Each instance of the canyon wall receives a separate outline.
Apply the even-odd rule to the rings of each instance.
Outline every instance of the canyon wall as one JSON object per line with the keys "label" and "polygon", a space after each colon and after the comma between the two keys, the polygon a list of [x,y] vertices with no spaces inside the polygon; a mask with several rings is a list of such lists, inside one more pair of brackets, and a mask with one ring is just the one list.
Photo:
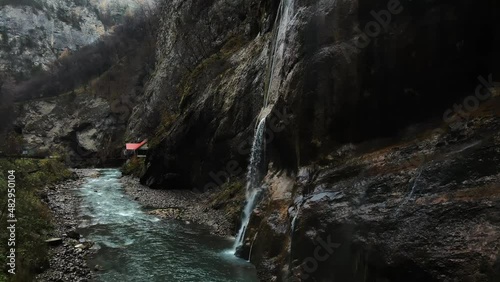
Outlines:
{"label": "canyon wall", "polygon": [[135,12],[143,12],[151,6],[153,2],[148,0],[144,1],[127,0],[123,1],[81,0],[5,0],[0,5],[0,71],[9,73],[19,79],[26,79],[44,70],[48,70],[51,64],[62,55],[75,51],[96,41],[102,36],[112,31],[113,26],[122,23],[127,15],[132,17]]}
{"label": "canyon wall", "polygon": [[[156,73],[149,82],[141,104],[135,108],[127,135],[151,138],[153,147],[142,182],[154,188],[171,189],[214,189],[226,182],[243,181],[257,120],[267,116],[266,166],[261,172],[267,192],[252,216],[241,256],[255,263],[265,281],[454,281],[491,281],[498,276],[498,168],[497,102],[491,98],[481,105],[481,114],[471,115],[467,107],[452,108],[452,104],[470,95],[487,96],[498,73],[498,37],[496,33],[498,4],[491,1],[422,2],[365,0],[353,1],[277,1],[227,0],[199,1],[171,1],[162,8]],[[460,116],[469,116],[460,126],[450,126],[450,121],[461,120]]]}
{"label": "canyon wall", "polygon": [[[17,104],[20,114],[13,127],[29,145],[43,151],[67,151],[71,164],[83,166],[101,164],[120,155],[123,143],[148,138],[151,148],[141,182],[155,189],[189,189],[199,191],[243,186],[254,135],[259,120],[266,118],[266,147],[259,173],[265,192],[252,215],[244,243],[238,254],[254,263],[265,281],[494,281],[499,275],[498,181],[499,137],[498,103],[494,79],[498,78],[498,3],[490,0],[475,1],[319,0],[173,0],[160,4],[155,66],[140,63],[142,56],[126,56],[79,88],[57,96]],[[2,69],[23,78],[46,68],[65,52],[96,41],[114,21],[127,14],[128,1],[27,1],[22,5],[2,5]],[[82,154],[101,161],[89,161],[74,159]],[[233,197],[242,199],[243,188]],[[104,97],[96,86],[104,85]]]}

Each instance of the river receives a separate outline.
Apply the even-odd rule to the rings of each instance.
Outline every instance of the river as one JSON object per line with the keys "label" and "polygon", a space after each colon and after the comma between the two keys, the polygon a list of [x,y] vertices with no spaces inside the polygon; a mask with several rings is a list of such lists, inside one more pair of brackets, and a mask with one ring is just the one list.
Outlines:
{"label": "river", "polygon": [[179,281],[248,282],[258,281],[254,266],[244,260],[237,258],[229,251],[235,240],[211,235],[206,227],[175,220],[161,220],[154,216],[147,214],[141,205],[131,199],[126,195],[119,179],[121,175],[120,171],[115,169],[100,169],[98,178],[89,178],[79,191],[82,200],[80,233],[95,243],[94,248],[98,249],[97,253],[89,260],[89,265],[93,266],[97,264],[102,267],[102,271],[97,272],[97,281],[162,281],[175,282]]}

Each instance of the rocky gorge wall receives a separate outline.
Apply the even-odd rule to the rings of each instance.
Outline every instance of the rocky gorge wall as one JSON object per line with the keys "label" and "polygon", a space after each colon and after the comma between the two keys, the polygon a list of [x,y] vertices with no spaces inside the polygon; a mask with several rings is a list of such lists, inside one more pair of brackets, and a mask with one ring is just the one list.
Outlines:
{"label": "rocky gorge wall", "polygon": [[[164,5],[162,12],[163,22],[160,30],[156,74],[149,83],[142,104],[134,108],[135,116],[129,126],[129,134],[141,135],[154,130],[163,142],[158,150],[170,150],[174,153],[160,152],[154,155],[160,165],[153,166],[152,170],[164,165],[162,171],[174,169],[178,175],[189,174],[182,184],[199,186],[207,181],[208,170],[198,163],[188,168],[176,156],[208,164],[211,170],[217,171],[232,158],[246,162],[234,149],[241,143],[251,138],[256,117],[261,109],[268,81],[272,81],[269,108],[283,113],[287,107],[290,118],[287,129],[276,136],[269,151],[279,156],[275,160],[296,169],[298,163],[305,164],[319,156],[322,149],[336,143],[357,142],[380,136],[388,136],[415,121],[434,116],[439,116],[450,103],[474,90],[479,75],[495,74],[494,63],[497,59],[493,47],[498,41],[493,32],[496,22],[481,11],[486,6],[494,10],[496,4],[487,1],[477,4],[439,4],[386,1],[321,1],[314,3],[293,1],[293,18],[284,31],[286,40],[280,42],[281,50],[270,79],[269,58],[272,54],[273,32],[279,23],[275,23],[280,1],[221,1],[200,3],[192,1]],[[384,18],[389,13],[385,30],[372,14],[377,12]],[[377,26],[373,32],[360,32],[365,27]],[[396,5],[392,14],[387,8],[389,4]],[[152,184],[164,181],[151,172],[156,179]],[[477,17],[476,21],[466,21],[466,17]],[[183,32],[194,29],[200,32]]]}
{"label": "rocky gorge wall", "polygon": [[497,243],[500,236],[499,221],[499,171],[496,164],[499,156],[498,130],[499,98],[494,98],[478,113],[472,115],[467,125],[455,130],[443,129],[442,124],[426,125],[418,135],[408,134],[402,139],[394,138],[341,147],[310,166],[302,166],[296,174],[271,168],[264,180],[266,194],[251,221],[242,255],[257,265],[266,281],[427,281],[496,281],[499,277],[499,248]]}
{"label": "rocky gorge wall", "polygon": [[42,100],[33,101],[23,104],[20,108],[20,114],[15,123],[15,130],[22,134],[26,150],[31,154],[36,155],[45,154],[62,157],[68,165],[79,167],[119,163],[123,160],[115,160],[120,157],[123,145],[122,138],[126,128],[126,119],[130,111],[124,104],[118,104],[99,97],[95,97],[87,94],[70,94]]}
{"label": "rocky gorge wall", "polygon": [[123,22],[126,15],[133,15],[139,8],[152,5],[152,1],[118,0],[109,1],[93,0],[7,0],[0,3],[0,71],[9,73],[19,79],[26,79],[44,70],[48,70],[51,64],[63,54],[75,51],[96,41],[102,36],[111,31],[113,26]]}
{"label": "rocky gorge wall", "polygon": [[[124,159],[122,152],[125,142],[124,137],[131,111],[141,93],[154,63],[154,50],[155,44],[153,23],[156,19],[153,15],[153,1],[86,1],[27,1],[2,2],[0,19],[5,48],[0,50],[1,67],[0,72],[0,90],[2,114],[5,119],[0,131],[7,137],[3,138],[1,154],[18,155],[22,152],[39,157],[56,156],[63,157],[68,165],[78,167],[112,165],[121,165]],[[31,72],[31,65],[37,69],[36,73]],[[22,46],[25,39],[32,43]]]}
{"label": "rocky gorge wall", "polygon": [[[497,2],[489,1],[426,2],[365,0],[353,1],[289,1],[225,0],[203,1],[170,1],[162,6],[156,71],[146,88],[141,104],[135,108],[127,132],[128,136],[151,137],[153,149],[147,160],[147,170],[141,181],[151,187],[167,189],[210,189],[227,182],[240,181],[246,170],[253,131],[259,118],[267,115],[268,139],[264,183],[267,193],[253,215],[241,255],[255,263],[265,281],[462,281],[494,281],[498,276],[498,169],[497,102],[493,99],[481,105],[481,115],[471,116],[468,109],[452,107],[453,103],[475,93],[484,98],[498,74]],[[450,120],[460,120],[460,116],[468,116],[466,126],[450,128]],[[482,89],[478,76],[488,81]]]}
{"label": "rocky gorge wall", "polygon": [[152,145],[157,148],[151,153],[151,165],[142,182],[155,187],[165,187],[170,184],[180,188],[204,187],[210,181],[210,171],[225,166],[228,160],[233,158],[243,166],[247,156],[238,153],[237,144],[250,139],[253,131],[253,122],[262,100],[263,78],[267,60],[267,44],[270,40],[274,11],[279,3],[254,1],[173,1],[161,10],[163,20],[158,40],[157,65],[155,73],[146,88],[142,103],[134,108],[128,130],[128,135],[147,137],[149,131]]}
{"label": "rocky gorge wall", "polygon": [[[499,105],[494,80],[498,78],[498,3],[491,0],[471,1],[321,0],[173,0],[161,4],[154,71],[140,65],[141,56],[131,56],[102,73],[93,81],[110,96],[99,96],[91,83],[61,95],[16,104],[20,112],[13,129],[24,138],[25,143],[38,150],[65,153],[73,166],[99,165],[119,155],[124,143],[149,138],[151,149],[141,183],[157,189],[224,190],[211,207],[230,210],[230,217],[239,216],[253,135],[260,120],[266,118],[266,144],[263,168],[259,167],[266,193],[253,213],[240,255],[256,265],[263,281],[497,281],[499,273],[499,144]],[[96,40],[108,26],[100,11],[110,11],[111,19],[125,14],[130,1],[92,1],[43,1],[21,1],[2,6],[0,65],[12,73],[28,75],[46,67],[66,49],[73,50]],[[127,102],[115,98],[129,97]]]}

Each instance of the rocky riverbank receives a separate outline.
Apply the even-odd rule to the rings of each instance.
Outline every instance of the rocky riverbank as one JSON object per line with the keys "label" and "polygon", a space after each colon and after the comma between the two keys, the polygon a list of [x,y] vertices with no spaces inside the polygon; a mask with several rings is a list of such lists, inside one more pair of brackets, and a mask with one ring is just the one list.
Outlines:
{"label": "rocky riverbank", "polygon": [[43,201],[47,204],[51,211],[53,219],[54,229],[51,235],[52,239],[47,243],[52,246],[50,253],[49,263],[50,267],[44,272],[37,276],[37,281],[90,281],[92,278],[92,269],[87,265],[86,257],[93,252],[88,248],[93,244],[84,238],[77,232],[78,222],[79,205],[80,200],[75,193],[75,189],[85,182],[85,178],[90,177],[97,176],[96,171],[89,169],[73,170],[75,179],[63,183],[51,186],[45,188],[41,196]]}
{"label": "rocky riverbank", "polygon": [[[92,243],[78,233],[80,199],[75,192],[85,181],[85,179],[98,176],[98,171],[91,169],[75,169],[74,174],[74,179],[60,184],[46,187],[43,191],[41,197],[50,209],[53,219],[54,228],[47,243],[51,246],[49,262],[49,268],[37,277],[37,281],[91,281],[93,277],[93,271],[99,271],[99,266],[88,266],[86,258],[94,252],[91,248]],[[184,190],[154,190],[140,184],[137,178],[125,176],[121,179],[125,193],[144,206],[152,214],[164,219],[181,220],[186,222],[202,224],[208,226],[212,234],[222,236],[230,236],[234,231],[234,227],[223,210],[212,209],[210,200],[214,196],[210,192],[202,194]]]}
{"label": "rocky riverbank", "polygon": [[151,209],[150,213],[165,219],[173,219],[202,224],[206,225],[211,228],[211,233],[215,235],[226,236],[234,235],[233,233],[234,227],[223,210],[216,210],[211,207],[210,198],[211,200],[215,192],[206,192],[202,194],[184,190],[156,190],[140,184],[138,179],[133,177],[123,176],[122,181],[126,193],[145,207]]}

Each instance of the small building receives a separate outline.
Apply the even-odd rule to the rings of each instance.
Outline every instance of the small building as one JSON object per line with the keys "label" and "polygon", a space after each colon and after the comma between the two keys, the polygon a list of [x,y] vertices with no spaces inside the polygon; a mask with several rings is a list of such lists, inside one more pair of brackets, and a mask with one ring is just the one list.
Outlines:
{"label": "small building", "polygon": [[145,140],[139,143],[127,143],[126,145],[126,149],[125,154],[127,157],[136,156],[140,158],[145,158],[148,150],[148,146],[147,145],[148,141],[146,138]]}

